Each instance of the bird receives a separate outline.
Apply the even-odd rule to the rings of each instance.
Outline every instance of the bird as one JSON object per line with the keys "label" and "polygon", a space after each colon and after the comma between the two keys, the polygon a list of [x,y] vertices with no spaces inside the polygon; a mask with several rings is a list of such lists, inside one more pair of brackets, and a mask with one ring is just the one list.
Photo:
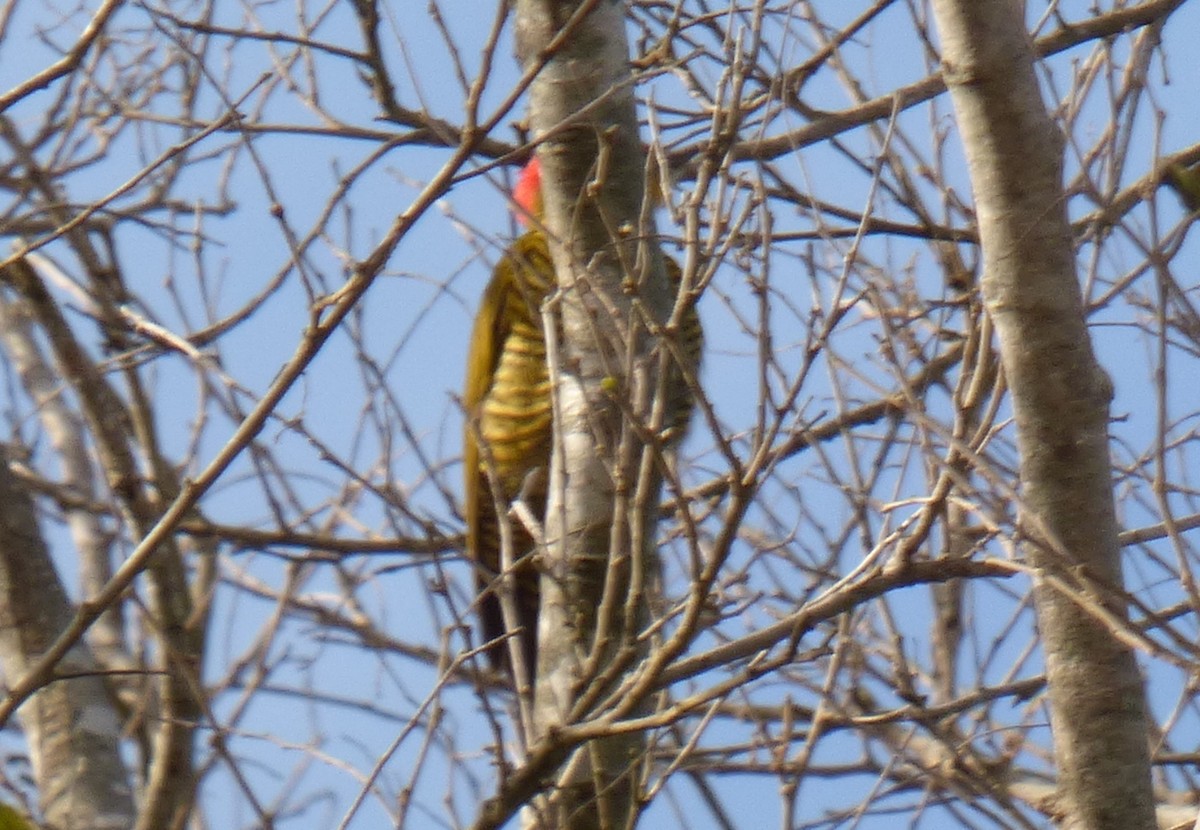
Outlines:
{"label": "bird", "polygon": [[1176,192],[1184,206],[1190,212],[1200,211],[1200,165],[1187,166],[1177,162],[1172,162],[1166,166],[1163,172],[1163,181]]}
{"label": "bird", "polygon": [[[462,401],[465,414],[463,450],[466,557],[473,565],[478,596],[477,613],[491,666],[532,687],[537,657],[537,625],[539,609],[539,573],[534,563],[536,544],[524,520],[509,521],[513,559],[508,575],[519,634],[506,627],[496,581],[501,572],[501,528],[497,508],[504,511],[519,498],[539,527],[545,516],[552,445],[551,381],[541,306],[556,286],[555,271],[545,236],[538,226],[542,215],[541,166],[535,156],[522,170],[512,195],[523,225],[534,226],[515,239],[496,266],[480,302],[471,333]],[[664,444],[676,443],[685,431],[692,407],[691,392],[680,371],[666,387],[673,402],[665,421]],[[702,334],[694,303],[685,315],[682,329],[683,351],[694,374],[699,368]],[[515,677],[507,645],[499,641],[508,633],[519,637],[524,677]],[[677,290],[682,278],[678,264],[667,258],[668,275]]]}

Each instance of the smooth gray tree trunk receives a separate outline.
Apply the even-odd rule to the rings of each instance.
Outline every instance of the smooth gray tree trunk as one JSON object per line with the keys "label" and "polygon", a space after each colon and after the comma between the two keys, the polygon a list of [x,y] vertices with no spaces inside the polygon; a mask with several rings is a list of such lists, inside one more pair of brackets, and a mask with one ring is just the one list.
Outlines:
{"label": "smooth gray tree trunk", "polygon": [[[518,49],[526,70],[541,67],[531,89],[531,120],[544,173],[545,224],[561,290],[549,312],[561,321],[562,349],[550,349],[555,382],[555,448],[546,521],[535,710],[536,731],[543,735],[559,724],[576,723],[598,714],[594,707],[646,650],[636,638],[648,619],[647,586],[654,571],[654,533],[660,478],[631,422],[650,424],[656,360],[645,320],[665,321],[671,301],[650,212],[643,209],[644,155],[638,129],[629,68],[623,3],[521,0],[517,4]],[[569,758],[541,812],[542,825],[557,828],[624,828],[636,823],[644,768],[645,738],[632,733],[592,741]]]}
{"label": "smooth gray tree trunk", "polygon": [[1048,676],[1062,826],[1092,830],[1148,830],[1155,827],[1143,686],[1132,651],[1115,634],[1128,621],[1114,511],[1107,429],[1112,385],[1094,357],[1084,316],[1062,186],[1062,139],[1042,102],[1020,4],[1011,0],[933,0],[942,45],[943,72],[953,100],[969,166],[984,255],[983,296],[998,335],[1002,363],[1011,393],[1020,453],[1020,523],[1026,557],[1036,570],[1035,599]]}
{"label": "smooth gray tree trunk", "polygon": [[[99,673],[99,667],[86,646],[79,642],[58,665],[56,678],[31,697],[20,710],[45,826],[51,830],[117,830],[133,826],[134,810],[130,783],[120,755],[120,724]],[[0,658],[6,678],[21,677],[71,621],[73,611],[37,525],[33,501],[9,470],[7,454],[0,447]]]}

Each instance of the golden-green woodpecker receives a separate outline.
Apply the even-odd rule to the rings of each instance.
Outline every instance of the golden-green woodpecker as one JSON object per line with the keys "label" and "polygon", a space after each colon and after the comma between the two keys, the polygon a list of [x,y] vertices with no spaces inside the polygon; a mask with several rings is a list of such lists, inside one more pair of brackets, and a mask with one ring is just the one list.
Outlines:
{"label": "golden-green woodpecker", "polygon": [[[533,229],[516,239],[497,266],[482,298],[470,339],[463,402],[467,418],[464,439],[465,506],[467,525],[466,556],[475,566],[482,634],[486,641],[496,640],[507,632],[494,582],[501,569],[500,527],[496,510],[497,501],[504,509],[519,497],[540,524],[545,513],[552,442],[551,390],[541,309],[555,282],[555,272],[544,235]],[[535,544],[521,520],[509,521],[512,532],[513,599],[529,683],[536,663],[539,575],[531,560]],[[524,168],[513,194],[515,203],[529,217],[541,217],[541,169],[535,158]],[[674,403],[669,409],[667,441],[675,442],[685,432],[693,400],[680,372],[668,388]],[[693,306],[689,309],[683,325],[684,350],[693,376],[699,365],[702,342],[701,324]],[[507,646],[496,646],[488,654],[496,668],[509,666]],[[667,259],[668,276],[677,287],[682,277],[677,263]]]}

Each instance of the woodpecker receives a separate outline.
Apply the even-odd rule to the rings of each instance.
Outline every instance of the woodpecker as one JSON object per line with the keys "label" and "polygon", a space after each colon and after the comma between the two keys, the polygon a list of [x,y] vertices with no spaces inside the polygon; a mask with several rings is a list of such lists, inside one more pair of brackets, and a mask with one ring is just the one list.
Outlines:
{"label": "woodpecker", "polygon": [[[544,234],[535,228],[517,238],[499,262],[484,293],[471,333],[463,400],[466,416],[464,443],[465,506],[467,525],[466,556],[475,566],[481,633],[487,642],[508,634],[495,581],[502,570],[499,514],[519,498],[539,525],[544,520],[552,445],[551,382],[546,356],[546,335],[540,309],[555,286],[555,272]],[[536,544],[523,521],[509,520],[512,538],[511,593],[527,676],[522,679],[532,684],[536,663],[539,576],[532,558]],[[671,398],[663,439],[672,444],[684,434],[692,407],[692,395],[680,371],[666,387]],[[512,195],[526,225],[542,217],[540,166],[536,158],[523,169]],[[682,328],[683,351],[693,374],[698,370],[702,343],[701,323],[693,305],[685,316]],[[488,655],[495,668],[510,668],[506,645],[492,646]],[[682,279],[678,265],[668,258],[666,271],[676,289]]]}

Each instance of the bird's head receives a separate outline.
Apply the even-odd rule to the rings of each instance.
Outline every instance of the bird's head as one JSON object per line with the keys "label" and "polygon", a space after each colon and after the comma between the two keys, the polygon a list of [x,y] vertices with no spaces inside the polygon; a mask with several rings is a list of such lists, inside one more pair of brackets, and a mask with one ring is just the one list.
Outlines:
{"label": "bird's head", "polygon": [[535,155],[521,171],[513,191],[513,199],[518,209],[517,214],[518,221],[527,228],[536,220],[540,220],[543,215],[543,203],[541,187],[541,171],[539,159]]}

